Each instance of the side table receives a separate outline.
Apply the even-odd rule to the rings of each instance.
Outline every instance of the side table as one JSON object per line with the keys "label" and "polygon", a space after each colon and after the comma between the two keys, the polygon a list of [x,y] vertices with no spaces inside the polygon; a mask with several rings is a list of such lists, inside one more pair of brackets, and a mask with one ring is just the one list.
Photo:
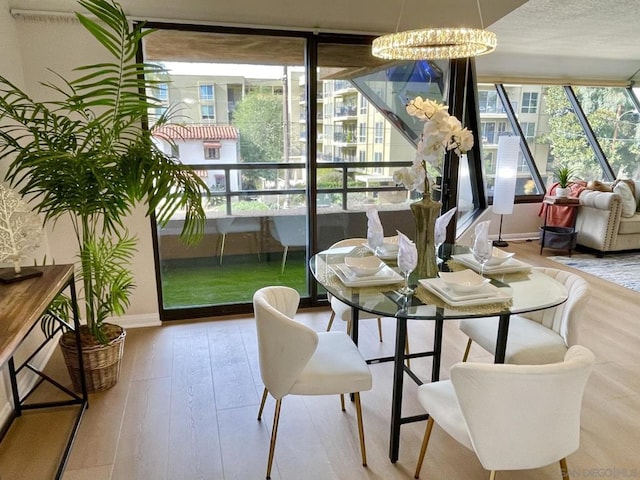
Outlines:
{"label": "side table", "polygon": [[[48,343],[57,340],[57,334],[66,329],[74,330],[80,365],[82,371],[81,346],[73,265],[54,265],[38,267],[43,272],[42,276],[32,278],[9,284],[0,284],[0,367],[7,365],[13,400],[13,409],[5,424],[0,426],[0,442],[6,437],[12,424],[26,412],[48,408],[77,407],[74,421],[67,436],[67,441],[61,454],[55,475],[56,480],[61,479],[84,412],[88,405],[88,396],[83,375],[81,379],[81,393],[74,392],[35,366],[33,361],[36,356]],[[47,310],[58,294],[67,289],[72,300],[73,322],[67,322]],[[27,336],[35,329],[38,324],[45,337],[40,343],[22,354],[26,359],[14,360],[14,355]],[[58,399],[40,401],[32,395],[44,382],[64,394]],[[20,390],[19,374],[28,372],[37,376],[34,384],[21,385],[26,389]],[[38,452],[33,450],[33,463],[38,461]],[[5,478],[5,472],[1,472],[0,477]],[[43,424],[41,428],[53,428]],[[53,321],[44,321],[45,317],[49,318]]]}
{"label": "side table", "polygon": [[579,198],[575,197],[565,197],[545,196],[542,204],[545,204],[544,223],[541,228],[540,247],[540,255],[544,248],[567,249],[570,257],[576,242],[577,233],[575,229],[576,216],[574,211],[571,226],[551,226],[547,224],[549,212],[550,208],[559,207],[563,207],[573,209],[580,206]]}

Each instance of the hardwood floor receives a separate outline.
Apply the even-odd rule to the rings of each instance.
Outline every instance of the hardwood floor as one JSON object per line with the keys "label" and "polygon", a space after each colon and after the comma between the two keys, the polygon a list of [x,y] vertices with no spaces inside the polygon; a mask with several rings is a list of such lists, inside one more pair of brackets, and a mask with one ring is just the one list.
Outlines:
{"label": "hardwood floor", "polygon": [[[64,480],[264,479],[274,402],[269,398],[262,423],[255,420],[262,388],[259,372],[255,328],[253,318],[236,317],[211,320],[168,322],[162,327],[129,330],[126,342],[124,362],[119,383],[109,391],[92,395],[65,473]],[[640,320],[637,316],[640,294],[584,274],[593,287],[584,318],[579,323],[577,341],[594,351],[597,363],[586,389],[583,405],[581,447],[567,459],[571,478],[640,478],[640,463],[637,452],[640,436]],[[341,413],[338,397],[288,397],[284,398],[272,478],[281,480],[314,479],[412,479],[425,422],[403,425],[399,461],[394,465],[387,460],[391,388],[391,364],[372,365],[373,390],[361,394],[369,468],[361,467],[354,407],[350,405]],[[59,434],[68,428],[68,413],[60,412],[32,415],[0,447],[0,480],[52,478],[50,460],[56,456]],[[456,442],[435,426],[422,473],[422,479],[487,479],[488,475],[471,452]],[[366,358],[393,352],[394,321],[383,320],[384,342],[378,342],[376,321],[361,321],[361,348]],[[442,377],[447,378],[448,367],[461,359],[466,340],[454,321],[445,325]],[[538,243],[512,242],[507,250],[515,251],[520,259],[536,265],[569,269],[538,255]],[[529,480],[560,479],[559,466],[554,464],[537,470],[498,473],[498,479]],[[426,348],[432,338],[433,324],[414,320],[408,325],[412,349]],[[329,311],[316,308],[299,313],[300,320],[318,330],[325,330]],[[416,384],[405,381],[404,414],[423,413],[415,398]],[[430,360],[412,360],[412,368],[425,379],[430,375]],[[492,361],[477,345],[471,352],[470,360]],[[60,356],[54,356],[49,369],[65,369]],[[340,321],[333,329],[345,328]]]}

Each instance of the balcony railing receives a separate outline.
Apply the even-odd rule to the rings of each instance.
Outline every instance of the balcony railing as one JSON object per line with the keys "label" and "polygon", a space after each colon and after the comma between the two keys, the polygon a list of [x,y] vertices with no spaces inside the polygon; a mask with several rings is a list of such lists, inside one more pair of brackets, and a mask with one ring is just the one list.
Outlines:
{"label": "balcony railing", "polygon": [[[216,190],[211,192],[211,199],[224,199],[226,215],[233,216],[233,198],[255,198],[268,196],[289,195],[307,195],[307,187],[298,185],[287,188],[238,189],[232,191],[232,171],[261,171],[265,172],[274,171],[277,185],[278,170],[305,170],[307,165],[303,162],[287,163],[256,163],[222,163],[213,165],[207,164],[189,165],[192,169],[200,171],[207,170],[216,171],[217,175],[224,173],[224,182],[219,183]],[[340,172],[342,182],[340,187],[330,188],[311,188],[313,194],[339,194],[341,210],[348,210],[348,195],[355,193],[405,191],[403,186],[355,186],[350,184],[350,173],[358,172],[365,173],[367,169],[384,168],[398,168],[412,165],[409,161],[356,162],[354,157],[349,156],[340,161],[323,161],[318,163],[318,168],[336,170]]]}

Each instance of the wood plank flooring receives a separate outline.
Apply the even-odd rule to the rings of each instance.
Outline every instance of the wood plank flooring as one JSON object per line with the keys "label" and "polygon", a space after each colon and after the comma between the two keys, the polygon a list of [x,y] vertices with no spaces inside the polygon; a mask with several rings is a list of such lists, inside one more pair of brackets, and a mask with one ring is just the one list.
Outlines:
{"label": "wood plank flooring", "polygon": [[[269,398],[262,423],[255,420],[262,390],[259,372],[254,320],[246,316],[221,319],[168,322],[162,327],[130,330],[127,335],[123,367],[118,384],[107,392],[92,395],[64,476],[64,480],[178,480],[202,479],[247,480],[264,478],[274,402]],[[589,304],[578,328],[577,341],[594,351],[598,361],[584,396],[581,448],[567,459],[572,478],[640,478],[640,460],[637,455],[640,436],[640,294],[584,274],[592,286]],[[340,410],[338,397],[288,397],[284,398],[272,479],[284,480],[411,479],[413,474],[425,423],[403,425],[399,460],[395,465],[388,461],[388,446],[392,372],[390,363],[371,366],[374,389],[361,395],[369,466],[361,467],[354,408],[349,404],[345,413]],[[51,458],[56,456],[59,434],[68,428],[68,414],[61,412],[34,415],[10,433],[13,440],[0,445],[0,480],[51,479]],[[489,478],[472,452],[455,442],[436,426],[422,472],[422,479],[484,479]],[[378,342],[376,321],[362,321],[360,346],[365,357],[392,354],[395,321],[385,318],[383,343]],[[449,366],[460,360],[467,337],[459,332],[455,321],[445,325],[442,377],[447,379]],[[538,243],[513,242],[506,248],[528,263],[571,270],[538,255]],[[498,473],[499,480],[560,480],[558,465],[534,470]],[[432,323],[415,321],[408,324],[412,349],[427,348],[433,336]],[[329,314],[325,308],[300,312],[300,320],[318,330],[325,329]],[[409,379],[405,383],[404,415],[423,413],[415,398],[416,387]],[[413,369],[425,379],[430,375],[430,359],[413,360]],[[476,346],[472,350],[470,360],[491,361],[491,357]],[[65,369],[60,357],[55,355],[50,369]],[[333,329],[344,329],[340,321]]]}

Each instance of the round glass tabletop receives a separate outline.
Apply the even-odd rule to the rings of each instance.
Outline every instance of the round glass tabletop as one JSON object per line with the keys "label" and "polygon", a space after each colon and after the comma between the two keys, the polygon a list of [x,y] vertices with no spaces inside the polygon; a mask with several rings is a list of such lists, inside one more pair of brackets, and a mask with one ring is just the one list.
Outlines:
{"label": "round glass tabletop", "polygon": [[[519,314],[553,307],[566,301],[568,292],[562,284],[527,264],[514,258],[501,266],[490,269],[485,268],[485,276],[492,279],[485,291],[465,295],[452,293],[442,284],[440,279],[420,279],[413,274],[410,281],[415,290],[413,295],[403,295],[398,291],[402,286],[402,278],[394,261],[385,260],[386,267],[371,277],[357,277],[345,267],[345,257],[371,255],[364,247],[347,247],[327,250],[312,256],[309,264],[312,274],[328,293],[352,307],[383,317],[400,317],[426,320],[483,317],[504,314]],[[473,267],[474,260],[466,246],[448,245],[442,250],[446,253],[442,268],[456,270]]]}

